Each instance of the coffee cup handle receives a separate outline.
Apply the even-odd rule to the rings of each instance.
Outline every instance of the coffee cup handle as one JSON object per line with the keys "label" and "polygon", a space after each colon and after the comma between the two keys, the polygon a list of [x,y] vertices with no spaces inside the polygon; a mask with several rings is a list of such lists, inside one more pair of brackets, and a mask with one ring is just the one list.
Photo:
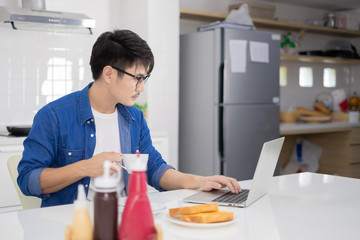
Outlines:
{"label": "coffee cup handle", "polygon": [[[113,162],[111,164],[112,167],[116,168],[119,173],[121,170],[119,166],[117,166],[119,165]],[[118,179],[116,179],[118,183],[120,180],[120,174],[115,174],[117,178]]]}

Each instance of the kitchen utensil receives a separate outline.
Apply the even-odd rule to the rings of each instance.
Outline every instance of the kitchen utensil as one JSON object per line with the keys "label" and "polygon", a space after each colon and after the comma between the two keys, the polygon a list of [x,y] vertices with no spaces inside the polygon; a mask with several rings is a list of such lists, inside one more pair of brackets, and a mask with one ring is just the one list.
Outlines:
{"label": "kitchen utensil", "polygon": [[[334,107],[334,99],[331,93],[324,91],[318,93],[315,98],[315,101],[314,106],[315,104],[315,109],[317,109],[316,107],[316,104],[321,104],[325,107],[330,111],[333,111]],[[329,114],[328,112],[324,112],[324,113]],[[319,110],[321,111],[321,109],[318,109]]]}
{"label": "kitchen utensil", "polygon": [[296,110],[301,114],[305,116],[324,116],[325,114],[319,111],[305,108],[301,107],[297,107]]}
{"label": "kitchen utensil", "polygon": [[325,22],[324,20],[320,19],[307,19],[306,22],[306,24],[314,26],[324,26]]}
{"label": "kitchen utensil", "polygon": [[359,122],[359,111],[349,111],[349,122],[351,123],[355,123]]}
{"label": "kitchen utensil", "polygon": [[334,12],[328,12],[330,13],[326,13],[324,17],[325,25],[325,26],[333,28],[337,27],[336,26],[336,17]]}
{"label": "kitchen utensil", "polygon": [[28,135],[30,131],[32,126],[30,125],[18,125],[14,126],[6,126],[8,132],[13,135],[18,136],[26,136]]}
{"label": "kitchen utensil", "polygon": [[323,114],[329,115],[333,112],[332,111],[326,107],[323,103],[315,103],[314,106],[315,109],[319,111],[325,113]]}
{"label": "kitchen utensil", "polygon": [[113,164],[121,166],[124,170],[128,171],[125,166],[124,166],[120,163],[113,161],[112,162]]}
{"label": "kitchen utensil", "polygon": [[300,116],[299,120],[309,123],[316,123],[327,122],[331,121],[331,116]]}
{"label": "kitchen utensil", "polygon": [[184,222],[179,220],[181,219],[177,218],[168,216],[165,218],[169,221],[173,223],[187,227],[200,228],[209,228],[220,227],[228,225],[233,223],[237,221],[237,217],[236,216],[233,220],[225,222],[211,223],[200,223]]}
{"label": "kitchen utensil", "polygon": [[351,58],[359,58],[359,56],[356,49],[350,42],[343,40],[332,40],[327,43],[325,47],[325,55],[328,56],[334,57]]}
{"label": "kitchen utensil", "polygon": [[325,52],[324,54],[324,51],[320,50],[311,50],[307,51],[300,51],[299,54],[302,55],[317,56],[324,56]]}
{"label": "kitchen utensil", "polygon": [[296,122],[296,121],[298,118],[300,114],[298,113],[300,112],[294,111],[281,111],[280,114],[280,118],[281,122],[288,123],[292,123]]}

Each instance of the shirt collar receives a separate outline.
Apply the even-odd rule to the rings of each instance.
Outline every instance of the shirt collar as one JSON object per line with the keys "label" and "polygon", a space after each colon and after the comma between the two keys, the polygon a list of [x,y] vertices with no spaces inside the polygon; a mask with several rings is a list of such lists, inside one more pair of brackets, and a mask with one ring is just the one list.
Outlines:
{"label": "shirt collar", "polygon": [[128,110],[128,107],[125,106],[119,103],[118,102],[117,107],[118,111],[129,124],[132,120],[136,120],[134,118]]}
{"label": "shirt collar", "polygon": [[86,86],[82,91],[81,89],[80,98],[80,118],[81,124],[83,124],[88,120],[93,118],[93,116],[90,104],[88,89],[92,86],[93,82],[92,82]]}

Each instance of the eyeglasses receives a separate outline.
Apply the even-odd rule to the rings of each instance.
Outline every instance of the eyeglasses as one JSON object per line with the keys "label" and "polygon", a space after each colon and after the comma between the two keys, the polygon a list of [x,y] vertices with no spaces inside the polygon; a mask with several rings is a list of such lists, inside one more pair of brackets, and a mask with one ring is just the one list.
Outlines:
{"label": "eyeglasses", "polygon": [[150,76],[150,74],[149,74],[145,76],[136,76],[121,69],[115,66],[110,66],[120,72],[128,75],[136,79],[137,80],[136,87],[142,82],[145,84],[148,79]]}

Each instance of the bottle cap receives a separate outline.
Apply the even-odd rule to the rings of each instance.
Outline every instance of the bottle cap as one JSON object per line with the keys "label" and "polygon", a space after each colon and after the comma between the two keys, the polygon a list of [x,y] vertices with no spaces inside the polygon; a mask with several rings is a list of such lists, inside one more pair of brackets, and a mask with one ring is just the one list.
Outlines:
{"label": "bottle cap", "polygon": [[126,168],[128,169],[128,173],[130,173],[130,174],[134,171],[145,171],[147,170],[148,154],[139,154],[141,153],[137,151],[136,154],[123,154],[124,160],[125,162],[126,160]]}
{"label": "bottle cap", "polygon": [[116,188],[118,184],[119,178],[114,177],[116,176],[111,176],[110,173],[111,164],[110,161],[105,161],[103,167],[104,165],[104,173],[102,176],[98,177],[95,178],[94,182],[96,190],[103,191],[116,189]]}
{"label": "bottle cap", "polygon": [[75,208],[79,209],[88,208],[88,201],[87,201],[85,192],[84,185],[80,184],[78,186],[78,191],[77,198],[74,202]]}

